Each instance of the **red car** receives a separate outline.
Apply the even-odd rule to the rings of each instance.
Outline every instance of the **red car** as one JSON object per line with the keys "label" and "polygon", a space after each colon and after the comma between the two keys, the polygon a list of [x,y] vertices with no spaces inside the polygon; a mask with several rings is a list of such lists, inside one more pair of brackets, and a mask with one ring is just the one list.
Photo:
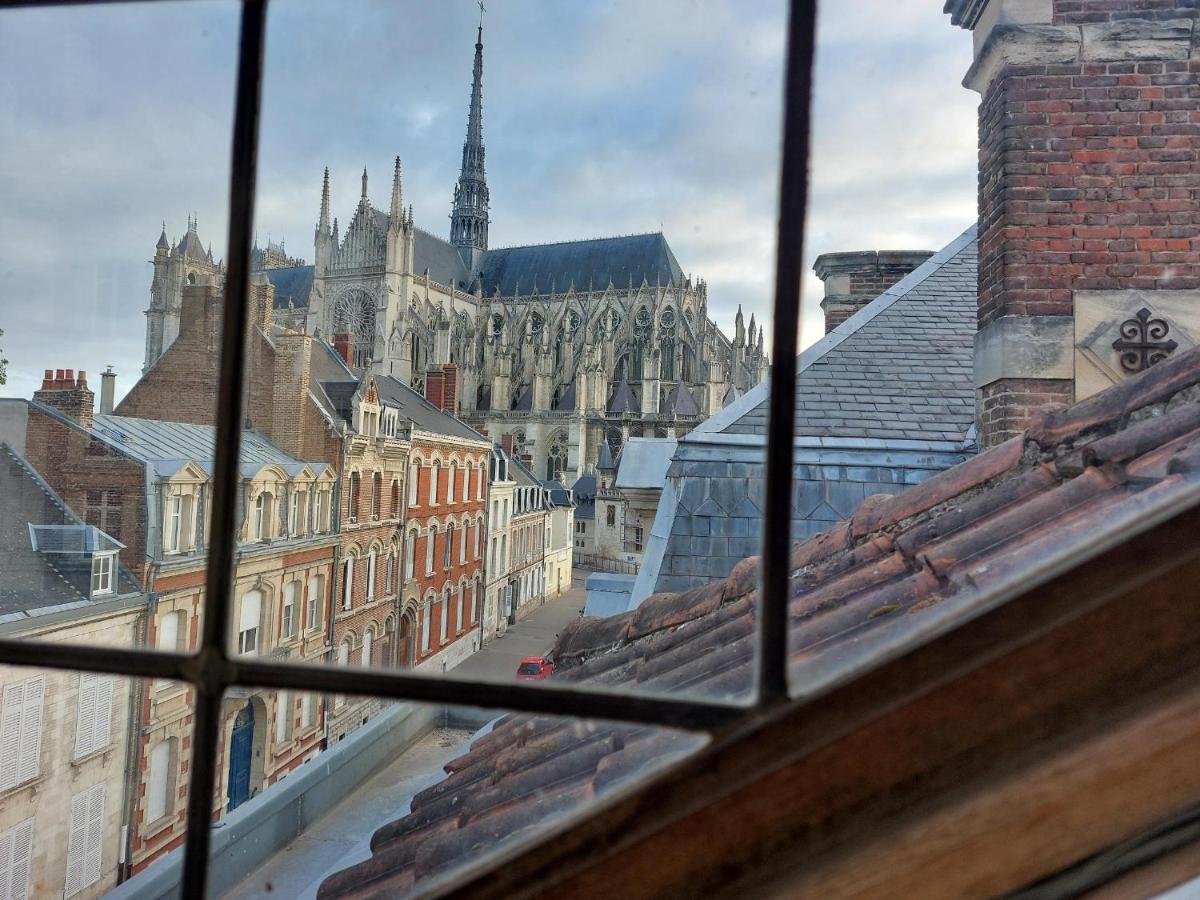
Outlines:
{"label": "red car", "polygon": [[516,676],[518,680],[543,680],[549,677],[554,670],[554,663],[550,659],[541,657],[527,657],[522,660],[518,667]]}

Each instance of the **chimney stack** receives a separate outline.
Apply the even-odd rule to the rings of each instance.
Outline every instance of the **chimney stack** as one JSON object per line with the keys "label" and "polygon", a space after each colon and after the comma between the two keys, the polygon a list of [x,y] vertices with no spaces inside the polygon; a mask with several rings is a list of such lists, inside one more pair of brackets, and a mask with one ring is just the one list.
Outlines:
{"label": "chimney stack", "polygon": [[426,373],[425,386],[425,399],[440,410],[444,408],[445,378],[443,370],[432,366]]}
{"label": "chimney stack", "polygon": [[[1068,405],[1120,381],[1176,350],[1176,335],[1200,333],[1196,160],[1200,147],[1200,95],[1196,89],[1195,0],[1082,0],[1014,3],[1001,0],[947,0],[951,22],[973,32],[974,60],[963,83],[979,93],[978,278],[975,378],[981,447],[989,447],[1022,433],[1046,408]],[[1137,335],[1138,353],[1123,357],[1124,329]],[[1162,323],[1155,336],[1139,328],[1148,318]]]}
{"label": "chimney stack", "polygon": [[[825,315],[825,332],[828,333],[926,261],[932,255],[932,251],[852,251],[821,254],[814,262],[814,271],[825,285],[825,295],[821,305]],[[753,334],[749,342],[754,343]]]}
{"label": "chimney stack", "polygon": [[115,395],[115,388],[116,374],[110,364],[101,375],[101,382],[100,403],[99,412],[103,415],[111,415],[114,409]]}
{"label": "chimney stack", "polygon": [[515,436],[512,432],[502,435],[501,440],[501,447],[510,458],[515,458]]}
{"label": "chimney stack", "polygon": [[353,351],[354,345],[353,336],[349,333],[344,332],[333,335],[333,346],[338,355],[343,359],[347,366],[353,366]]}
{"label": "chimney stack", "polygon": [[90,427],[93,421],[95,395],[87,386],[86,372],[80,369],[77,378],[73,369],[45,369],[42,388],[33,394],[33,399],[55,409],[84,426]]}
{"label": "chimney stack", "polygon": [[443,401],[441,407],[445,412],[456,415],[458,407],[458,373],[456,363],[447,363],[442,366],[443,378]]}

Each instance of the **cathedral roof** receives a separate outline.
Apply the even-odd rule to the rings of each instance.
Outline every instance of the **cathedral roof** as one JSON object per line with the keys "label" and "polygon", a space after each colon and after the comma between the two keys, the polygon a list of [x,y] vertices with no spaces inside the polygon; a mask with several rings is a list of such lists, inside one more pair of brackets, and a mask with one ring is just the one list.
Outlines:
{"label": "cathedral roof", "polygon": [[560,411],[573,411],[576,407],[576,389],[575,382],[571,382],[562,393],[558,402],[554,408]]}
{"label": "cathedral roof", "polygon": [[490,296],[498,291],[502,296],[528,295],[533,292],[565,291],[573,284],[577,290],[602,289],[611,283],[617,287],[640,286],[644,280],[650,284],[681,286],[684,280],[682,271],[663,234],[654,233],[487,250],[482,259],[483,295]]}
{"label": "cathedral roof", "polygon": [[181,240],[177,247],[177,253],[182,256],[186,256],[202,260],[211,260],[195,230],[190,229]]}
{"label": "cathedral roof", "polygon": [[628,383],[623,380],[615,386],[607,408],[608,413],[640,413],[640,406],[637,399]]}
{"label": "cathedral roof", "polygon": [[275,290],[274,304],[275,308],[307,308],[314,277],[314,266],[296,266],[294,267],[266,269],[265,274]]}
{"label": "cathedral roof", "polygon": [[470,290],[473,277],[458,250],[446,240],[426,232],[418,228],[414,228],[414,258],[413,271],[415,275],[422,275],[427,268],[431,279],[441,284],[454,287],[459,290]]}
{"label": "cathedral roof", "polygon": [[515,411],[532,411],[532,387],[526,386],[518,397],[512,408]]}
{"label": "cathedral roof", "polygon": [[699,416],[699,408],[692,393],[682,382],[678,382],[671,391],[666,399],[666,413],[681,416]]}

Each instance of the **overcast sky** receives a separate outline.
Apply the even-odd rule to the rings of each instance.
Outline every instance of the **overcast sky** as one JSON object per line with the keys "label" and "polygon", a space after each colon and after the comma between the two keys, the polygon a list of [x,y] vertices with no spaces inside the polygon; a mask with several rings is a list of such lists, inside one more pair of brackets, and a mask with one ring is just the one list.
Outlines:
{"label": "overcast sky", "polygon": [[[708,279],[710,313],[728,333],[738,304],[761,321],[770,317],[784,21],[782,0],[491,0],[484,23],[484,118],[494,246],[664,230],[684,270]],[[237,4],[193,0],[186,2],[0,12],[0,329],[0,346],[10,361],[7,396],[30,396],[46,367],[83,368],[93,375],[114,364],[121,394],[140,373],[153,250],[163,219],[172,240],[184,232],[189,211],[198,214],[200,237],[224,257]],[[260,241],[285,239],[288,252],[311,261],[322,169],[331,167],[334,213],[345,226],[356,204],[364,164],[374,205],[387,208],[393,157],[402,156],[405,196],[420,227],[445,236],[466,121],[477,7],[471,0],[319,3],[308,0],[273,0],[268,33],[257,220]],[[970,36],[950,25],[939,0],[841,0],[825,3],[820,24],[806,266],[822,251],[866,249],[939,249],[975,218],[975,95],[959,86],[970,60]],[[803,344],[820,337],[820,282],[807,279]]]}

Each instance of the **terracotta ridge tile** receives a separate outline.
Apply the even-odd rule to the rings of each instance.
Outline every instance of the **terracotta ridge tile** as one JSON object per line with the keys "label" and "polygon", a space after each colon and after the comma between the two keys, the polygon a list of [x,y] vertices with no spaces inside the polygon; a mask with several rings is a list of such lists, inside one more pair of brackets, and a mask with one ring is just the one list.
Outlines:
{"label": "terracotta ridge tile", "polygon": [[1186,388],[1200,383],[1200,347],[1196,347],[1156,364],[1134,376],[1087,398],[1073,406],[1048,411],[1027,432],[1028,437],[1047,450],[1109,424],[1114,424],[1139,409],[1167,399]]}
{"label": "terracotta ridge tile", "polygon": [[1020,464],[1024,450],[1024,436],[1017,436],[958,465],[942,471],[925,481],[897,494],[874,495],[868,498],[851,518],[851,530],[856,540],[900,523],[1011,470]]}

